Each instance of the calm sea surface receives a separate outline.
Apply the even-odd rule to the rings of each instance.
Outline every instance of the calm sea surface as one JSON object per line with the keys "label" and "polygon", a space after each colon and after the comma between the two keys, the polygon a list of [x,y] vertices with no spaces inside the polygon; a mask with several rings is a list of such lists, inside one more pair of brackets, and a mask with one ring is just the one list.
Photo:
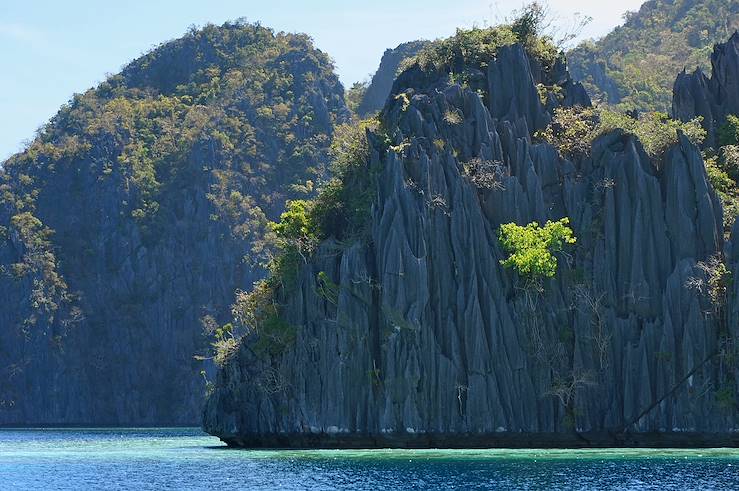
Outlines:
{"label": "calm sea surface", "polygon": [[364,489],[368,490],[411,489],[739,489],[739,451],[722,449],[700,450],[486,450],[462,451],[458,450],[290,451],[228,450],[216,439],[194,429],[65,429],[61,430],[0,430],[0,489]]}

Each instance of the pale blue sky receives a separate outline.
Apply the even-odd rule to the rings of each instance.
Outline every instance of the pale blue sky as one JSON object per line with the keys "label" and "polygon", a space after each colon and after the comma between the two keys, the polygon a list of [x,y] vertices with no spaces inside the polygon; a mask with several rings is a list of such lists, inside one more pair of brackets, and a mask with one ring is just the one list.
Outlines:
{"label": "pale blue sky", "polygon": [[[318,47],[328,53],[335,61],[340,78],[345,85],[365,78],[374,71],[384,50],[406,41],[417,39],[431,39],[452,34],[455,28],[495,23],[523,4],[523,0],[320,0],[65,0],[0,0],[0,161],[13,153],[76,92],[81,92],[99,83],[107,73],[115,73],[125,64],[158,43],[181,36],[189,26],[210,22],[218,24],[241,17],[281,30],[306,32],[313,37]],[[565,23],[578,11],[595,19],[583,33],[583,37],[598,37],[619,24],[624,11],[637,9],[643,0],[625,0],[618,2],[596,2],[592,0],[550,0],[549,5]]]}

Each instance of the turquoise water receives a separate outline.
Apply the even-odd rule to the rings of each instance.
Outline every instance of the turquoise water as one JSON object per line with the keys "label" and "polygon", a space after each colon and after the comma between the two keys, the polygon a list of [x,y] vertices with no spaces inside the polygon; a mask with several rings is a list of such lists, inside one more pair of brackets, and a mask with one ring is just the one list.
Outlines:
{"label": "turquoise water", "polygon": [[290,451],[227,450],[218,440],[194,429],[63,429],[59,430],[0,430],[0,489],[352,489],[365,490],[412,489],[739,489],[739,450],[714,449],[706,450],[485,450],[463,451],[458,450]]}

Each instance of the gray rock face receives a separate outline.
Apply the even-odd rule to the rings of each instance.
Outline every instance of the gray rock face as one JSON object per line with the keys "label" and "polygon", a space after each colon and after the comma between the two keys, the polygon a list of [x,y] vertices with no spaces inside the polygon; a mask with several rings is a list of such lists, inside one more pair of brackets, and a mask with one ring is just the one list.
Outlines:
{"label": "gray rock face", "polygon": [[[61,316],[41,319],[24,333],[17,325],[33,309],[28,300],[28,292],[33,290],[32,277],[19,282],[4,281],[0,289],[0,308],[2,376],[2,398],[5,403],[0,412],[1,425],[72,424],[121,425],[193,424],[202,402],[203,382],[198,372],[208,366],[194,359],[194,354],[206,352],[207,340],[202,337],[199,319],[207,312],[220,317],[228,310],[235,288],[259,277],[261,272],[250,268],[241,261],[247,243],[231,239],[228,227],[208,219],[215,211],[206,196],[207,182],[195,183],[171,199],[179,203],[180,216],[172,216],[160,242],[146,243],[138,226],[116,209],[125,196],[97,186],[92,175],[84,203],[78,203],[61,188],[70,182],[62,178],[43,194],[68,199],[65,206],[39,203],[40,217],[55,228],[65,280],[80,296],[81,318],[69,324]],[[19,261],[15,254],[24,254],[24,245],[12,243],[0,249],[3,265]],[[99,211],[91,216],[76,207]],[[84,249],[71,242],[75,239],[84,242]],[[82,224],[79,218],[87,216],[88,223]]]}
{"label": "gray rock face", "polygon": [[[85,151],[58,150],[59,156],[20,154],[0,170],[0,425],[193,425],[199,420],[206,386],[200,370],[215,371],[212,363],[193,359],[208,352],[210,340],[205,338],[200,320],[207,315],[222,324],[229,318],[235,290],[253,284],[265,271],[245,260],[253,236],[235,229],[245,222],[238,213],[257,204],[270,220],[278,219],[286,198],[303,196],[289,187],[308,180],[307,168],[322,165],[335,123],[348,119],[341,86],[326,56],[312,48],[306,37],[296,35],[290,42],[295,51],[275,50],[275,43],[286,38],[261,27],[228,23],[221,27],[209,26],[163,46],[130,65],[110,83],[125,83],[141,92],[134,95],[116,88],[120,104],[132,104],[149,94],[168,94],[207,68],[229,75],[243,74],[242,67],[222,60],[230,57],[281,84],[291,84],[277,91],[257,89],[258,97],[269,97],[268,107],[289,107],[280,133],[260,114],[250,85],[220,92],[200,102],[189,116],[209,120],[208,131],[192,129],[194,143],[179,145],[181,150],[156,167],[159,213],[147,221],[138,221],[132,212],[141,193],[123,152],[129,134],[122,130],[92,137],[63,110],[52,122],[68,140],[91,142]],[[19,200],[34,201],[29,229],[36,220],[53,231],[44,243],[40,232],[31,239],[21,237],[23,226],[13,225],[19,216]],[[107,101],[104,86],[80,97],[95,101],[91,117],[100,119]],[[225,115],[237,114],[247,131],[235,135]],[[136,141],[143,154],[156,154],[155,143]],[[270,47],[268,54],[250,60],[253,45]],[[31,262],[42,267],[15,275],[14,268]],[[228,189],[226,206],[217,200],[221,188]],[[58,292],[64,282],[74,301]],[[254,150],[233,157],[232,148]],[[173,117],[171,125],[188,125]]]}
{"label": "gray rock face", "polygon": [[363,117],[379,112],[383,107],[389,95],[400,66],[403,61],[415,55],[429,43],[426,41],[410,41],[412,42],[403,43],[393,49],[388,49],[384,52],[379,66],[370,83],[358,109],[358,114]]}
{"label": "gray rock face", "polygon": [[[734,300],[729,303],[727,315],[730,335],[735,339],[739,332],[739,281],[734,280],[730,286],[729,298]],[[732,231],[731,239],[726,248],[726,254],[727,262],[732,273],[734,279],[739,271],[739,244],[736,243],[739,241],[739,225],[735,224]]]}
{"label": "gray rock face", "polygon": [[[391,97],[381,116],[399,151],[376,149],[371,165],[380,168],[370,239],[347,246],[328,242],[301,271],[297,287],[281,293],[285,320],[298,329],[295,344],[280,356],[258,356],[248,338],[220,373],[204,410],[204,429],[231,444],[246,446],[474,446],[660,444],[643,436],[657,432],[674,444],[683,435],[701,433],[707,442],[737,444],[732,432],[739,428],[736,406],[723,395],[737,392],[737,368],[716,352],[726,352],[726,328],[705,295],[690,286],[707,280],[699,263],[723,251],[721,206],[706,177],[699,150],[683,137],[656,167],[634,137],[616,131],[595,141],[591,156],[577,163],[564,160],[551,145],[533,142],[530,134],[550,121],[534,86],[541,81],[521,47],[503,47],[484,73],[485,95],[442,80],[432,81],[413,68],[398,77],[392,93],[406,92],[410,105]],[[501,223],[556,220],[567,215],[578,239],[577,246],[560,256],[557,275],[536,291],[499,264],[504,257],[496,235]],[[478,188],[463,168],[476,158],[493,163],[495,184]],[[320,294],[316,277],[323,271],[340,287],[335,305]],[[737,291],[731,297],[731,334],[737,334]],[[570,83],[565,100],[582,98],[582,86]],[[453,124],[444,116],[452,111],[462,116],[461,124]],[[731,256],[735,268],[739,261],[735,250]]]}
{"label": "gray rock face", "polygon": [[739,114],[739,33],[735,32],[733,36],[724,44],[717,44],[711,57],[712,75],[709,79],[699,68],[690,74],[683,72],[678,76],[673,89],[673,116],[683,121],[688,121],[699,116],[703,118],[703,126],[707,131],[706,146],[717,147],[717,129],[726,122],[726,116]]}

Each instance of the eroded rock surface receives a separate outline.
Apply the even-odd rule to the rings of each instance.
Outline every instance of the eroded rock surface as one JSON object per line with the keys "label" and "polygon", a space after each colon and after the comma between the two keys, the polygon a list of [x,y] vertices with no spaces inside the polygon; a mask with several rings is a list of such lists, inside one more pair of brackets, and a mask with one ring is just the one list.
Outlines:
{"label": "eroded rock surface", "polygon": [[[285,320],[298,329],[295,344],[279,356],[260,356],[247,341],[221,371],[204,410],[204,429],[231,444],[246,446],[426,446],[679,444],[681,435],[693,434],[692,442],[736,444],[737,408],[723,395],[737,392],[737,369],[718,353],[726,349],[727,330],[737,335],[737,290],[731,294],[728,325],[705,295],[693,287],[707,278],[699,264],[724,251],[721,205],[709,183],[699,149],[683,137],[660,161],[651,161],[636,138],[617,131],[595,140],[590,157],[574,162],[561,158],[554,147],[534,141],[531,135],[548,124],[555,104],[589,103],[581,86],[572,82],[561,67],[544,74],[519,46],[504,47],[466,88],[412,69],[400,75],[392,91],[408,97],[390,97],[381,117],[395,145],[386,152],[377,143],[371,165],[380,169],[370,237],[348,246],[327,242],[301,271],[296,288],[282,293]],[[510,270],[503,270],[497,232],[502,223],[556,220],[567,215],[579,241],[560,261],[557,276],[544,282],[541,292],[529,289]],[[490,164],[492,182],[480,188],[464,169],[477,159]],[[335,305],[321,294],[316,275],[324,271],[340,289]],[[553,77],[565,94],[543,106],[535,84],[551,85]],[[734,246],[729,254],[735,271],[739,262]]]}
{"label": "eroded rock surface", "polygon": [[674,117],[684,121],[688,121],[696,117],[703,117],[702,123],[708,134],[705,144],[711,147],[717,146],[717,131],[726,121],[726,116],[739,114],[739,33],[735,32],[733,36],[725,43],[716,45],[711,57],[712,73],[710,79],[699,68],[689,74],[684,71],[678,76],[674,86],[673,111]]}

